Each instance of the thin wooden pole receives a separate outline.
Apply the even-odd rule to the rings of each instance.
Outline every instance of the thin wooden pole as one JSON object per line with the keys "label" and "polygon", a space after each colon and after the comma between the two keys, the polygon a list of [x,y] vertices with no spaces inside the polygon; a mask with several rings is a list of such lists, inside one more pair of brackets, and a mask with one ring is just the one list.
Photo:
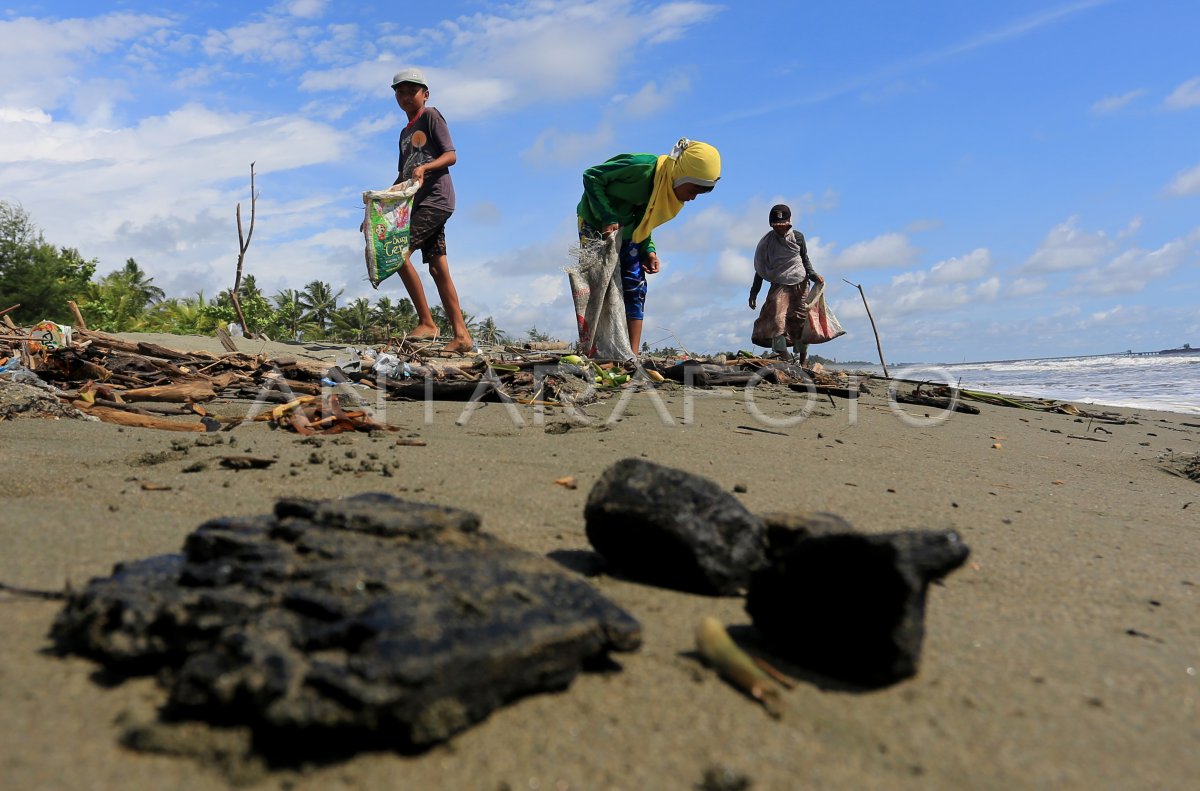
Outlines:
{"label": "thin wooden pole", "polygon": [[76,302],[72,300],[68,300],[68,305],[74,316],[76,329],[85,330],[87,329],[86,323]]}
{"label": "thin wooden pole", "polygon": [[844,281],[853,286],[858,290],[863,301],[873,332],[876,341],[877,349],[885,378],[891,379],[887,369],[878,332],[864,291],[861,285],[853,283],[843,277]]}
{"label": "thin wooden pole", "polygon": [[249,227],[248,231],[244,236],[239,202],[236,207],[236,217],[239,240],[239,251],[234,286],[231,292],[231,296],[243,333],[247,337],[251,337],[251,331],[245,320],[240,303],[239,292],[242,279],[243,267],[245,255],[250,243],[254,228],[256,202],[254,161],[250,167],[251,174],[250,179],[251,206]]}

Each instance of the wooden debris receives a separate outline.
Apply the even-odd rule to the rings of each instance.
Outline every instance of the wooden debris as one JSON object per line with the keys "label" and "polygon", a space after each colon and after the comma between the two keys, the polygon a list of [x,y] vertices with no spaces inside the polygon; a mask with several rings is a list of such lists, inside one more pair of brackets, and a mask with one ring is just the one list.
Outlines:
{"label": "wooden debris", "polygon": [[227,330],[222,327],[218,327],[214,333],[225,349],[230,352],[237,352],[238,350],[236,345]]}
{"label": "wooden debris", "polygon": [[168,385],[133,389],[124,392],[122,397],[132,400],[161,401],[178,403],[201,402],[213,399],[216,395],[211,381],[201,380],[186,381]]}
{"label": "wooden debris", "polygon": [[212,430],[204,422],[196,423],[186,423],[145,415],[140,415],[123,410],[100,406],[90,405],[82,401],[78,401],[72,404],[86,414],[94,416],[105,422],[125,426],[151,428],[173,431],[202,433]]}
{"label": "wooden debris", "polygon": [[276,407],[269,413],[256,419],[270,421],[274,427],[290,428],[300,434],[337,434],[349,431],[396,430],[400,428],[376,422],[365,410],[345,410],[336,395],[304,396]]}
{"label": "wooden debris", "polygon": [[953,400],[949,398],[921,394],[918,389],[911,394],[896,392],[895,397],[896,402],[933,407],[939,409],[944,410],[953,408],[954,411],[967,414],[979,414],[980,410],[976,407],[958,400]]}

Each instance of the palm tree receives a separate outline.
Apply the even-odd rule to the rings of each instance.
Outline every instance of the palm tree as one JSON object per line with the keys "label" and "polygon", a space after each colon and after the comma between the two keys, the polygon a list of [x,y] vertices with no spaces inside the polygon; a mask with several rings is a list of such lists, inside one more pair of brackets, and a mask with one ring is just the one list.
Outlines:
{"label": "palm tree", "polygon": [[345,307],[333,313],[333,324],[336,335],[339,339],[355,342],[362,342],[366,339],[372,328],[372,311],[368,299],[360,297]]}
{"label": "palm tree", "polygon": [[244,302],[250,301],[257,297],[263,296],[261,289],[257,287],[254,275],[250,274],[245,274],[242,279],[242,282],[238,292],[239,299]]}
{"label": "palm tree", "polygon": [[330,284],[315,279],[305,287],[300,296],[301,303],[306,312],[306,319],[316,322],[322,330],[326,329],[329,321],[337,307],[337,300],[344,291],[340,289],[335,295]]}
{"label": "palm tree", "polygon": [[479,326],[477,332],[474,336],[483,344],[495,346],[504,344],[508,341],[505,333],[497,327],[493,317],[489,316]]}
{"label": "palm tree", "polygon": [[215,328],[215,321],[204,311],[208,304],[202,291],[197,291],[195,297],[170,298],[155,304],[147,312],[147,329],[178,334],[207,334]]}
{"label": "palm tree", "polygon": [[300,340],[304,333],[317,329],[317,325],[310,321],[306,321],[305,310],[301,293],[292,289],[285,289],[275,294],[273,298],[275,305],[273,315],[272,324],[281,330],[288,340]]}
{"label": "palm tree", "polygon": [[416,326],[416,313],[414,307],[408,298],[402,298],[393,303],[389,297],[383,296],[377,300],[373,313],[373,317],[385,330],[388,339],[401,332],[407,332]]}
{"label": "palm tree", "polygon": [[165,292],[153,284],[153,278],[149,278],[132,257],[127,259],[123,268],[109,275],[119,281],[132,292],[135,298],[140,298],[142,307],[162,301],[165,297]]}

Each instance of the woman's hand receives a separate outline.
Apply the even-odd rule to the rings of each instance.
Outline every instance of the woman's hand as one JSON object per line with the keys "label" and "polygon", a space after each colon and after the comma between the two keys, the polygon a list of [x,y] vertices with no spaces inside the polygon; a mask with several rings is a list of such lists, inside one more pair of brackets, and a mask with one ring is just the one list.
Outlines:
{"label": "woman's hand", "polygon": [[645,261],[643,262],[643,266],[648,274],[657,274],[660,270],[660,263],[657,255],[654,251],[647,254]]}
{"label": "woman's hand", "polygon": [[614,233],[619,230],[620,226],[616,222],[611,224],[607,225],[603,228],[603,233],[606,234]]}
{"label": "woman's hand", "polygon": [[756,309],[756,295],[751,295],[748,302],[750,309]]}

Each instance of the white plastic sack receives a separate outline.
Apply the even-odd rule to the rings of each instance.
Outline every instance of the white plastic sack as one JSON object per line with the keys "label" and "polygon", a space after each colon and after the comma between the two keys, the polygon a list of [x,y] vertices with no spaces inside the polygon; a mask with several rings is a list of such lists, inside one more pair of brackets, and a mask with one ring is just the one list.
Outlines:
{"label": "white plastic sack", "polygon": [[571,288],[579,334],[578,352],[592,358],[625,361],[635,356],[630,346],[623,299],[619,262],[620,234],[607,234],[604,240],[583,243],[572,251],[578,262],[577,266],[566,268]]}
{"label": "white plastic sack", "polygon": [[801,334],[800,343],[807,344],[817,344],[827,342],[845,334],[845,330],[826,303],[823,283],[817,283],[810,292],[809,299],[805,308],[806,318],[804,327]]}

